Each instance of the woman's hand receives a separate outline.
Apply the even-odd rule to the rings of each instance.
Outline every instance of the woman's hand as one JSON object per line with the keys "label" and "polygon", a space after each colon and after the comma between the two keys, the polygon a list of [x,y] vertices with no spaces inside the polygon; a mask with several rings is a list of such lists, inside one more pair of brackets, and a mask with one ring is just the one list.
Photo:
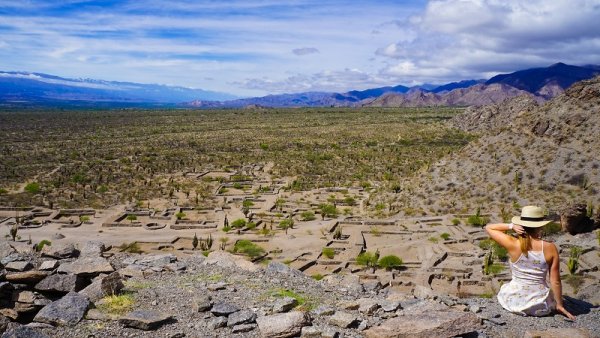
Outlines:
{"label": "woman's hand", "polygon": [[525,230],[524,229],[521,225],[515,224],[513,224],[513,226],[512,230],[519,235],[521,235],[525,234]]}
{"label": "woman's hand", "polygon": [[556,311],[562,314],[570,320],[576,320],[576,317],[573,315],[562,306],[557,306]]}

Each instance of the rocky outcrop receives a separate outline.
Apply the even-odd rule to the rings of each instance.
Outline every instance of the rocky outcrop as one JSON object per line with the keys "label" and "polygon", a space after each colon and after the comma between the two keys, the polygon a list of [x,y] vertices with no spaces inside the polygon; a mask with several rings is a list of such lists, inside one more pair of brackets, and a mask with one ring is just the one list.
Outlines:
{"label": "rocky outcrop", "polygon": [[90,302],[86,297],[74,292],[71,292],[62,298],[49,304],[40,310],[33,320],[35,321],[53,325],[66,326],[72,326],[78,323],[83,317],[90,306]]}
{"label": "rocky outcrop", "polygon": [[562,230],[569,233],[573,235],[580,233],[589,232],[595,229],[595,225],[593,220],[587,215],[587,205],[582,203],[577,204],[571,204],[565,207],[560,210],[560,218]]}

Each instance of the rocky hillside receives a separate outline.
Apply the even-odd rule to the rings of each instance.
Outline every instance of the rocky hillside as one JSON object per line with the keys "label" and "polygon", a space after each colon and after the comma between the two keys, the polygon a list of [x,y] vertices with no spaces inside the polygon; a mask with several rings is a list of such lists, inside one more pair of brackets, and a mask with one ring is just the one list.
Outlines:
{"label": "rocky hillside", "polygon": [[588,204],[590,208],[597,211],[600,204],[600,157],[598,153],[600,142],[597,134],[600,129],[600,77],[575,84],[564,93],[543,105],[539,106],[528,97],[521,97],[491,106],[468,109],[464,114],[452,120],[451,124],[464,130],[478,132],[480,137],[458,152],[430,166],[417,178],[406,182],[402,193],[387,197],[401,210],[421,210],[428,213],[441,214],[453,213],[461,210],[473,212],[477,208],[493,211],[518,209],[519,205],[538,204],[553,210],[559,209],[562,205],[573,202]]}
{"label": "rocky hillside", "polygon": [[478,84],[467,88],[460,88],[439,94],[418,90],[411,91],[406,94],[397,94],[393,93],[387,94],[369,102],[364,102],[363,106],[376,107],[413,107],[436,106],[475,106],[488,105],[501,102],[509,98],[520,96],[528,96],[534,99],[534,96],[529,93],[504,84],[494,84],[490,85]]}
{"label": "rocky hillside", "polygon": [[[260,266],[223,251],[211,252],[207,257],[193,252],[155,255],[128,254],[112,250],[97,242],[89,242],[80,248],[69,245],[58,247],[45,247],[38,253],[25,242],[1,242],[0,247],[2,270],[0,277],[0,334],[4,337],[224,337],[447,337],[467,335],[471,337],[521,337],[525,328],[527,336],[557,336],[589,337],[599,330],[600,313],[591,303],[567,298],[566,306],[580,316],[575,324],[564,320],[559,315],[542,318],[521,317],[503,311],[494,299],[480,298],[460,299],[427,293],[404,294],[390,290],[387,286],[349,276],[336,275],[317,281],[281,263],[270,263],[266,266]],[[596,288],[588,292],[592,298],[598,293]]]}

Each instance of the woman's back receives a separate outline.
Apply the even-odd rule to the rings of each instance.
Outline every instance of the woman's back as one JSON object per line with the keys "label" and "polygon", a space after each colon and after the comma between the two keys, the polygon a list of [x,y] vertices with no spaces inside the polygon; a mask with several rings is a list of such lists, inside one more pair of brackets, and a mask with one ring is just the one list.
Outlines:
{"label": "woman's back", "polygon": [[510,266],[513,278],[517,283],[527,284],[531,285],[534,284],[547,286],[547,278],[549,266],[546,259],[543,249],[543,242],[542,240],[539,246],[541,250],[537,251],[531,250],[526,255],[522,253],[515,262],[511,261]]}

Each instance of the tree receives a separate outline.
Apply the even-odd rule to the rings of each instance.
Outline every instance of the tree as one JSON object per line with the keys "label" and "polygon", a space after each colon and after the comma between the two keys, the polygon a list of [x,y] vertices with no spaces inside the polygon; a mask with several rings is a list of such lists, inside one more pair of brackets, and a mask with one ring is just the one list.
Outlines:
{"label": "tree", "polygon": [[231,224],[231,227],[238,229],[243,228],[246,224],[246,220],[242,219],[236,219],[238,220],[234,220]]}
{"label": "tree", "polygon": [[375,254],[370,252],[363,252],[357,256],[356,261],[357,264],[362,266],[371,267],[375,268],[377,264],[377,260]]}
{"label": "tree", "polygon": [[186,214],[185,213],[180,211],[181,212],[176,213],[175,215],[178,220],[180,220],[186,217]]}
{"label": "tree", "polygon": [[285,205],[286,200],[282,198],[278,198],[275,202],[275,205],[280,212],[282,211],[283,207],[284,203]]}
{"label": "tree", "polygon": [[288,218],[283,220],[279,223],[278,228],[285,230],[286,236],[289,228],[292,228],[293,224],[293,220],[290,218]]}
{"label": "tree", "polygon": [[196,250],[197,247],[199,242],[198,238],[196,233],[195,232],[192,242],[193,250]]}
{"label": "tree", "polygon": [[128,220],[132,223],[133,223],[133,221],[137,220],[137,216],[133,214],[128,214],[126,218]]}
{"label": "tree", "polygon": [[320,212],[323,220],[327,217],[332,217],[332,218],[336,217],[340,213],[339,212],[335,206],[331,204],[321,204],[319,207]]}

